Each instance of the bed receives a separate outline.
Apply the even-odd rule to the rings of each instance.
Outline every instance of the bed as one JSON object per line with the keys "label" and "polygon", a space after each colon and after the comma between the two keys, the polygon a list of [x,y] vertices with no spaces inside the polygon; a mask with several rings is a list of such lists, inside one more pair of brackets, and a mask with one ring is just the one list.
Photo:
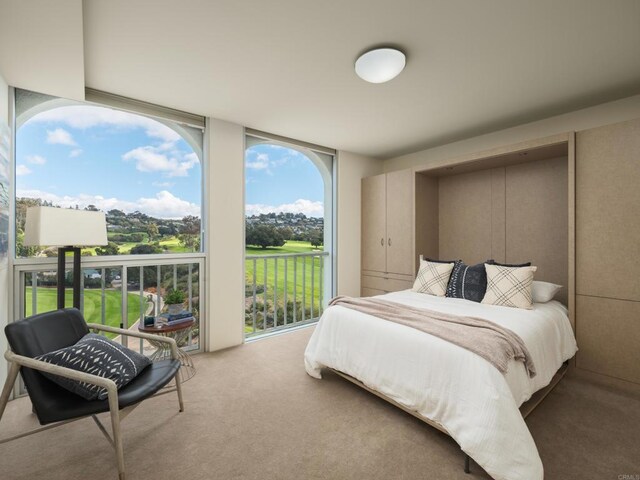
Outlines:
{"label": "bed", "polygon": [[495,480],[543,480],[543,466],[532,437],[523,419],[565,372],[567,361],[575,355],[577,347],[565,306],[556,301],[535,305],[529,310],[481,304],[461,299],[431,296],[407,290],[375,297],[415,307],[489,320],[509,329],[520,336],[529,350],[537,371],[536,377],[530,378],[523,363],[512,360],[505,375],[478,355],[446,341],[418,330],[337,305],[327,308],[315,329],[304,354],[306,372],[313,377],[320,378],[322,369],[328,368],[406,410],[449,435],[458,443],[463,451],[485,469]]}

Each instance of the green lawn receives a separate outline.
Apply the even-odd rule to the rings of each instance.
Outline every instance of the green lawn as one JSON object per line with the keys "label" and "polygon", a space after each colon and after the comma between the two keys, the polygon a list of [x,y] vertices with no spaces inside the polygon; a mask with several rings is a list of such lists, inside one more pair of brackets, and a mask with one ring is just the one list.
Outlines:
{"label": "green lawn", "polygon": [[[321,299],[321,294],[324,280],[321,275],[321,264],[328,257],[302,257],[300,258],[289,258],[286,262],[286,287],[285,283],[285,262],[284,258],[276,259],[255,259],[256,286],[258,286],[257,301],[260,302],[264,300],[264,294],[261,290],[265,282],[265,267],[266,269],[266,290],[268,302],[272,303],[274,296],[274,288],[277,292],[278,309],[282,309],[284,304],[284,293],[286,288],[288,301],[296,300],[302,302],[304,292],[305,308],[309,310],[313,304],[313,316],[319,315]],[[263,249],[246,247],[246,255],[265,255],[299,253],[304,253],[316,251],[308,242],[288,241],[283,247]],[[246,290],[247,299],[252,299],[253,295],[252,287],[254,282],[254,259],[246,259],[245,264]],[[252,327],[247,326],[244,330],[248,333],[253,332]],[[261,306],[258,306],[258,312],[261,313]],[[312,278],[314,286],[312,290]]]}
{"label": "green lawn", "polygon": [[[25,316],[29,316],[33,313],[40,313],[57,309],[57,292],[56,288],[39,287],[37,290],[37,311],[32,313],[32,289],[28,287],[25,291]],[[122,319],[121,310],[121,300],[122,296],[119,290],[106,289],[105,292],[105,324],[115,327],[120,327]],[[101,289],[84,289],[84,316],[87,322],[101,323]],[[140,318],[140,295],[135,293],[128,293],[128,326],[132,325]],[[66,305],[72,305],[72,291],[67,288],[66,295]]]}

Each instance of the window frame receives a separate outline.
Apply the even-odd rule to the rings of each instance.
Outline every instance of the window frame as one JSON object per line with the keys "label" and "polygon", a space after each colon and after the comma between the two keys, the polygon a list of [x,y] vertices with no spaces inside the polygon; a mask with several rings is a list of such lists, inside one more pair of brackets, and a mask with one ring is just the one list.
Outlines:
{"label": "window frame", "polygon": [[[202,139],[200,165],[201,172],[200,185],[200,252],[194,252],[126,255],[107,255],[98,257],[104,258],[106,262],[121,258],[129,259],[133,261],[142,261],[146,259],[178,259],[185,256],[191,256],[202,258],[207,256],[207,241],[208,235],[205,226],[208,213],[208,179],[208,123],[206,117],[97,90],[85,88],[85,101],[70,100],[32,92],[38,95],[49,97],[53,100],[60,101],[61,105],[87,105],[113,109],[150,118],[164,124],[169,121],[179,126],[185,126],[202,130]],[[9,173],[11,177],[10,188],[9,256],[10,266],[36,264],[40,265],[57,264],[57,257],[17,257],[16,246],[17,221],[16,210],[17,177],[16,172],[16,140],[18,133],[18,117],[16,113],[16,90],[27,90],[10,87],[9,97],[11,138]],[[191,146],[190,142],[180,132],[176,132]]]}

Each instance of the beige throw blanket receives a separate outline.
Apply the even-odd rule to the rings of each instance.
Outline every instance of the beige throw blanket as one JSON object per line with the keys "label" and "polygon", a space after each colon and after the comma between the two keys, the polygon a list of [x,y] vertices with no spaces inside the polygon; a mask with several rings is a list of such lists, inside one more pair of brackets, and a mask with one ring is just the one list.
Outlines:
{"label": "beige throw blanket", "polygon": [[417,308],[385,300],[370,298],[356,298],[344,296],[338,296],[331,301],[329,305],[337,305],[345,307],[389,321],[410,327],[435,336],[473,352],[485,359],[503,373],[507,371],[509,360],[515,359],[524,363],[530,378],[536,376],[535,368],[525,344],[519,336],[510,330],[487,320],[479,318],[454,315],[430,310]]}

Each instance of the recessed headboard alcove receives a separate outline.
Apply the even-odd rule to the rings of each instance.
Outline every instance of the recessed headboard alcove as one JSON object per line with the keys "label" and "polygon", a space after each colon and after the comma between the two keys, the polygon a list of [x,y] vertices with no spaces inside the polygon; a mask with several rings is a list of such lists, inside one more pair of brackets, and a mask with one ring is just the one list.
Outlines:
{"label": "recessed headboard alcove", "polygon": [[491,258],[499,262],[516,263],[530,261],[537,266],[536,279],[560,284],[565,287],[557,297],[573,311],[573,219],[574,203],[572,135],[563,135],[514,146],[441,165],[415,170],[416,178],[415,229],[416,253],[443,259],[461,259],[468,263],[479,263]]}

